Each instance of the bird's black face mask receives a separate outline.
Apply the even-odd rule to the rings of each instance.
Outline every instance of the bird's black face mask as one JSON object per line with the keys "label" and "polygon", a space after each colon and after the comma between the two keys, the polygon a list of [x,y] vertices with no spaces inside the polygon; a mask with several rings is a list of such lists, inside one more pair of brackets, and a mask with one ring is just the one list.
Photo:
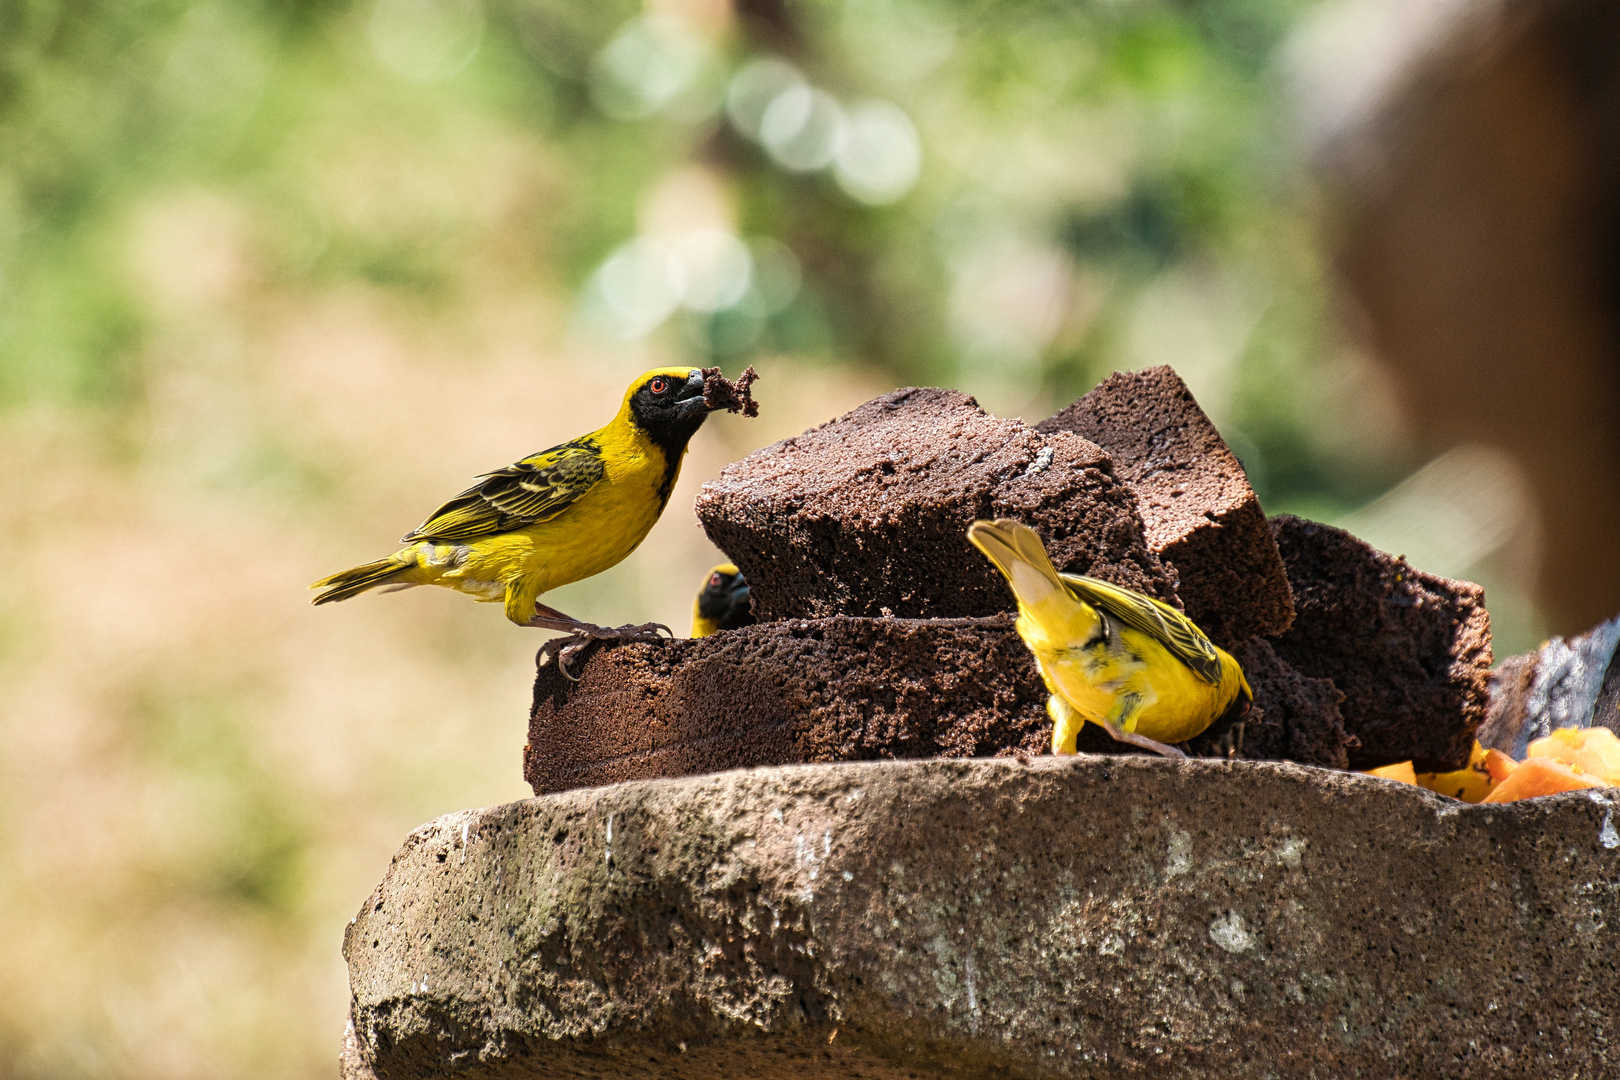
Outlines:
{"label": "bird's black face mask", "polygon": [[665,375],[656,375],[648,379],[631,397],[631,409],[634,420],[666,453],[678,456],[706,418],[710,410],[704,398],[704,379],[700,370],[692,369],[685,381]]}
{"label": "bird's black face mask", "polygon": [[705,381],[700,369],[690,369],[686,380],[661,374],[650,377],[630,398],[632,420],[664,451],[666,458],[666,477],[659,495],[666,500],[680,461],[691,438],[702,425],[710,410],[704,396]]}
{"label": "bird's black face mask", "polygon": [[717,629],[735,629],[754,623],[750,610],[750,588],[744,576],[739,572],[729,574],[717,569],[711,575],[698,600],[698,609],[701,616],[716,624]]}

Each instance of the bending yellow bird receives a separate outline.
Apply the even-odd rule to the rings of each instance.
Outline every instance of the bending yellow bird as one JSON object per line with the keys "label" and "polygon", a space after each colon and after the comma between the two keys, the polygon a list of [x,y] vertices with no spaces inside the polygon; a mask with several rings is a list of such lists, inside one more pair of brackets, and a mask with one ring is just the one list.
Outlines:
{"label": "bending yellow bird", "polygon": [[1014,520],[974,521],[967,536],[1005,575],[1018,601],[1017,632],[1033,654],[1050,695],[1047,711],[1054,721],[1053,754],[1075,754],[1079,730],[1087,720],[1101,725],[1114,739],[1176,758],[1186,755],[1171,745],[1198,736],[1231,710],[1246,712],[1253,696],[1237,660],[1211,643],[1195,624],[1167,604],[1094,578],[1057,573],[1038,534]]}
{"label": "bending yellow bird", "polygon": [[709,636],[721,629],[736,629],[754,623],[750,610],[750,589],[746,579],[737,566],[730,563],[721,563],[712,568],[702,589],[694,599],[691,634],[693,639]]}
{"label": "bending yellow bird", "polygon": [[689,442],[711,411],[704,397],[705,379],[700,369],[674,366],[645,372],[630,385],[615,418],[602,428],[488,474],[441,507],[402,539],[404,546],[390,556],[319,580],[310,587],[325,590],[312,601],[317,605],[343,600],[378,586],[438,585],[470,594],[480,602],[503,602],[507,618],[519,625],[565,631],[588,640],[614,640],[655,635],[661,624],[607,628],[584,623],[537,602],[542,593],[602,572],[628,556],[644,539],[668,502]]}

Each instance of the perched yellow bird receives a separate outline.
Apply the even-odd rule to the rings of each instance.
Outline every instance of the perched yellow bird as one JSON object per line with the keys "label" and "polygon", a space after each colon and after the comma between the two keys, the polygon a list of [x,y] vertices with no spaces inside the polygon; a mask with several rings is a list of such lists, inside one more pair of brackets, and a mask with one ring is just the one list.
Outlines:
{"label": "perched yellow bird", "polygon": [[754,623],[749,607],[750,589],[744,576],[734,564],[722,563],[712,568],[702,589],[694,599],[691,638],[703,638],[723,629],[736,629]]}
{"label": "perched yellow bird", "polygon": [[324,578],[310,587],[325,590],[312,601],[317,605],[342,600],[379,586],[437,585],[468,593],[481,602],[504,602],[506,617],[519,625],[564,631],[584,641],[654,636],[662,624],[608,628],[587,624],[537,602],[539,596],[555,588],[598,574],[623,560],[642,542],[668,502],[690,440],[709,414],[702,370],[673,366],[645,372],[628,387],[617,415],[605,427],[492,472],[438,509],[400,541],[405,546],[388,557]]}
{"label": "perched yellow bird", "polygon": [[1115,739],[1172,757],[1186,756],[1172,745],[1199,735],[1232,710],[1246,711],[1254,696],[1236,659],[1210,642],[1194,623],[1170,606],[1136,592],[1089,577],[1057,573],[1038,534],[1015,520],[974,521],[967,536],[1005,575],[1019,604],[1018,632],[1035,657],[1050,696],[1047,709],[1054,722],[1053,754],[1075,754],[1078,732],[1087,719],[1102,726]]}

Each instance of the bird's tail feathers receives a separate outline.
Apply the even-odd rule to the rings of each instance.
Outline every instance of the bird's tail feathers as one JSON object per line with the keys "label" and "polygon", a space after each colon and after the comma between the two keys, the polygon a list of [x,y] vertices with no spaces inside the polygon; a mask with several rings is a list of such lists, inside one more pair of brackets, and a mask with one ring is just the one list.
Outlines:
{"label": "bird's tail feathers", "polygon": [[993,521],[977,520],[969,527],[968,537],[997,567],[1007,579],[1021,605],[1027,608],[1037,607],[1055,595],[1068,598],[1068,591],[1051,562],[1040,536],[1032,529],[1012,519],[997,519]]}
{"label": "bird's tail feathers", "polygon": [[328,590],[313,599],[312,603],[316,605],[345,600],[377,586],[387,584],[399,573],[409,568],[394,558],[387,558],[362,565],[322,579],[312,584],[310,588]]}

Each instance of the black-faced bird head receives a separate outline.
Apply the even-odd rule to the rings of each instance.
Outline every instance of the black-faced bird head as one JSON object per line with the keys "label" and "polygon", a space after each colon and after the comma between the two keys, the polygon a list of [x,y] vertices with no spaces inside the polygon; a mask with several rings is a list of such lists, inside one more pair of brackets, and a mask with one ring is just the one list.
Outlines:
{"label": "black-faced bird head", "polygon": [[668,452],[680,453],[705,420],[710,410],[704,396],[705,381],[701,369],[681,367],[653,369],[639,377],[628,392],[626,402],[633,422]]}
{"label": "black-faced bird head", "polygon": [[704,637],[717,631],[735,629],[754,624],[750,609],[750,588],[744,576],[734,564],[722,563],[712,569],[694,604],[693,637]]}
{"label": "black-faced bird head", "polygon": [[750,588],[743,574],[732,564],[721,564],[712,570],[698,599],[698,607],[702,616],[713,621],[718,629],[734,629],[754,623],[750,611]]}

